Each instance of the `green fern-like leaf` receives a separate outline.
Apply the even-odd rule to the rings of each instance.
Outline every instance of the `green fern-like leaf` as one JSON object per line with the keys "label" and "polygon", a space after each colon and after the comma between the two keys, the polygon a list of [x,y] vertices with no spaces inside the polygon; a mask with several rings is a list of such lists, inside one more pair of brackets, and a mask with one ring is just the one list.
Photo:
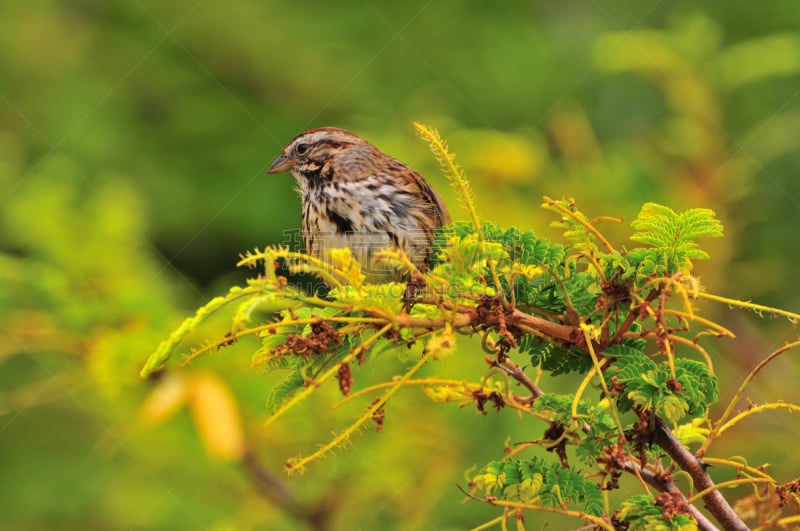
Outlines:
{"label": "green fern-like leaf", "polygon": [[[531,230],[523,231],[515,227],[504,229],[495,223],[484,222],[481,227],[482,233],[479,237],[473,224],[465,222],[458,222],[437,232],[434,248],[434,272],[438,275],[448,277],[455,288],[480,294],[485,293],[492,294],[499,291],[509,294],[513,293],[519,304],[547,309],[552,305],[559,311],[563,310],[563,298],[553,291],[556,285],[553,275],[565,276],[567,248],[559,244],[553,244],[536,236]],[[499,286],[495,286],[486,263],[489,258],[497,264]],[[518,274],[525,271],[532,274]]]}
{"label": "green fern-like leaf", "polygon": [[288,368],[291,357],[286,357],[274,356],[272,353],[274,349],[285,343],[288,337],[288,332],[285,330],[279,333],[276,329],[274,333],[267,333],[262,335],[262,345],[253,355],[251,359],[251,365],[255,367],[265,364],[267,368],[271,369],[278,368]]}
{"label": "green fern-like leaf", "polygon": [[620,411],[626,411],[634,408],[652,412],[673,424],[679,423],[687,414],[696,415],[704,415],[708,405],[718,397],[718,389],[716,379],[710,374],[706,365],[695,361],[680,358],[675,360],[675,382],[671,382],[670,369],[666,361],[657,363],[642,353],[629,351],[611,366],[611,372],[619,383],[624,384],[625,389],[619,400]]}
{"label": "green fern-like leaf", "polygon": [[667,519],[662,508],[655,503],[654,497],[644,494],[631,497],[623,502],[620,509],[615,515],[618,520],[626,524],[629,531],[671,530],[692,531],[697,531],[697,522],[687,514],[676,514]]}
{"label": "green fern-like leaf", "polygon": [[182,323],[166,340],[162,341],[154,352],[148,358],[140,373],[141,378],[145,377],[161,368],[168,360],[177,346],[185,336],[197,328],[220,309],[235,301],[239,301],[259,295],[261,291],[261,286],[249,286],[245,288],[233,286],[225,296],[215,297],[206,304],[198,309],[193,316],[185,319]]}
{"label": "green fern-like leaf", "polygon": [[[581,428],[584,424],[589,427],[588,433],[580,429],[573,430],[572,436],[579,438],[576,447],[576,454],[582,461],[591,466],[595,464],[598,456],[602,454],[604,448],[615,443],[618,436],[617,428],[607,408],[600,407],[581,400],[577,407],[577,413],[580,419]],[[551,421],[560,423],[564,426],[574,425],[574,420],[572,415],[573,395],[564,395],[548,393],[536,399],[531,407],[533,412],[545,413]]]}
{"label": "green fern-like leaf", "polygon": [[612,358],[634,358],[642,355],[642,351],[646,344],[646,343],[643,339],[634,339],[626,340],[626,343],[611,346],[603,350],[603,355]]}
{"label": "green fern-like leaf", "polygon": [[703,363],[693,360],[682,358],[675,359],[676,376],[682,387],[691,398],[688,400],[689,406],[689,415],[700,416],[704,415],[708,404],[715,401],[718,397],[719,393],[717,379],[710,374],[707,366]]}
{"label": "green fern-like leaf", "polygon": [[723,233],[723,226],[715,217],[715,213],[709,209],[697,208],[678,213],[665,206],[654,203],[646,203],[631,225],[637,232],[631,236],[631,240],[650,245],[652,249],[636,249],[629,252],[627,257],[637,268],[639,276],[646,277],[655,275],[664,276],[680,272],[689,274],[693,268],[693,260],[709,258],[708,254],[700,247],[696,240],[703,237],[720,237]]}
{"label": "green fern-like leaf", "polygon": [[[537,398],[531,406],[533,412],[547,413],[551,419],[564,425],[568,425],[573,422],[572,410],[574,395],[566,394],[547,393]],[[606,409],[591,404],[584,400],[580,400],[577,407],[577,413],[585,423],[601,432],[616,430],[613,419]]]}
{"label": "green fern-like leaf", "polygon": [[502,495],[503,499],[528,501],[538,496],[542,503],[551,507],[562,507],[566,504],[582,504],[585,513],[597,516],[603,513],[602,495],[598,487],[592,483],[587,482],[581,474],[571,469],[562,467],[557,463],[548,463],[538,457],[525,461],[510,459],[490,462],[472,479],[471,484],[491,495]]}
{"label": "green fern-like leaf", "polygon": [[305,383],[305,379],[300,371],[293,370],[286,375],[284,379],[271,389],[267,399],[266,406],[267,410],[270,415],[274,413],[298,390],[303,387]]}
{"label": "green fern-like leaf", "polygon": [[542,370],[550,373],[555,376],[572,372],[578,372],[582,373],[588,371],[592,365],[592,361],[589,355],[585,352],[576,348],[565,349],[561,346],[543,340],[533,335],[523,336],[519,343],[519,348],[521,352],[530,354],[532,365],[541,366]]}

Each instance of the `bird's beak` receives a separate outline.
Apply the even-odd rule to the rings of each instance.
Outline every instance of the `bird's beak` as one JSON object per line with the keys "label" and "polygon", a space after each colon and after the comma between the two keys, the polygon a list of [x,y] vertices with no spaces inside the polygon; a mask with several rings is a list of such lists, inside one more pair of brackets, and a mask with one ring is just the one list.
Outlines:
{"label": "bird's beak", "polygon": [[291,170],[295,165],[295,161],[282,155],[273,162],[267,170],[266,173],[270,174],[277,173],[287,172]]}

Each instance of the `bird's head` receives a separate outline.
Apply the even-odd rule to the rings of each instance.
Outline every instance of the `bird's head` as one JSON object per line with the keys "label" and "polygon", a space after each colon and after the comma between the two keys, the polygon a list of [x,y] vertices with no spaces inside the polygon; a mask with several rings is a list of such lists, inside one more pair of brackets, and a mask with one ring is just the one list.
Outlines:
{"label": "bird's head", "polygon": [[291,172],[298,181],[302,179],[312,179],[319,176],[326,163],[339,153],[354,146],[369,145],[366,141],[351,132],[341,129],[329,127],[325,127],[305,131],[289,142],[280,155],[267,169],[267,173],[274,173]]}

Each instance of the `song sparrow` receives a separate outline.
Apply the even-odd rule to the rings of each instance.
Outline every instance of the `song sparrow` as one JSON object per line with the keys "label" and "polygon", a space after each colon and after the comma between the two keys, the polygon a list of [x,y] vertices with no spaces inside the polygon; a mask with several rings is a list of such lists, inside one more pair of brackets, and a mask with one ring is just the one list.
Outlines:
{"label": "song sparrow", "polygon": [[417,268],[425,270],[430,264],[435,229],[449,223],[450,218],[442,199],[422,176],[405,164],[382,152],[361,137],[343,129],[324,127],[303,132],[293,139],[268,169],[267,173],[291,172],[298,184],[302,200],[302,232],[306,249],[313,257],[324,258],[326,249],[348,247],[361,265],[369,281],[399,280],[397,272],[371,263],[376,250],[392,246],[402,249]]}

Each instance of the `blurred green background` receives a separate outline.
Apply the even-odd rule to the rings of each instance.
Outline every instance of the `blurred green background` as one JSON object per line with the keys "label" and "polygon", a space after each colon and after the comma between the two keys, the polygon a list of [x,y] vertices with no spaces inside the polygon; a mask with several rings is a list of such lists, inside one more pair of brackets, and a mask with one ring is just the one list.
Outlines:
{"label": "blurred green background", "polygon": [[[539,208],[542,196],[573,197],[588,214],[622,216],[626,223],[606,227],[621,246],[643,201],[659,201],[675,208],[708,207],[716,210],[726,226],[726,239],[711,243],[712,262],[700,264],[700,277],[711,292],[797,310],[800,213],[800,15],[796,1],[701,3],[685,1],[502,2],[355,2],[31,0],[0,5],[0,529],[371,529],[461,529],[492,519],[499,511],[475,503],[460,505],[464,471],[501,455],[506,434],[511,442],[538,438],[543,428],[507,413],[481,416],[470,408],[435,404],[409,390],[387,408],[386,430],[359,435],[353,446],[312,467],[305,476],[284,477],[279,468],[288,457],[315,448],[364,406],[331,414],[327,408],[338,392],[329,388],[276,426],[262,431],[266,396],[277,378],[248,368],[253,343],[233,347],[171,372],[159,382],[138,381],[138,369],[157,343],[204,301],[247,277],[233,266],[243,250],[281,242],[299,224],[300,210],[290,175],[264,175],[265,168],[296,133],[326,124],[351,129],[419,170],[441,191],[456,219],[464,216],[424,143],[414,136],[412,120],[432,124],[449,142],[474,184],[482,217],[556,238],[549,214]],[[739,340],[703,343],[714,353],[724,403],[750,366],[797,333],[789,323],[703,304],[704,311],[738,332]],[[744,422],[711,449],[720,456],[746,454],[751,463],[773,462],[776,479],[788,482],[800,473],[800,455],[784,451],[800,434],[800,421],[780,412]],[[797,400],[798,365],[788,354],[761,373],[747,396],[754,401]],[[479,348],[465,338],[459,355],[426,370],[429,375],[477,380],[484,372]],[[357,387],[402,371],[403,361],[387,356],[355,373]],[[250,454],[245,464],[229,458],[214,439],[241,432]],[[529,515],[531,528],[573,526],[576,522]],[[567,377],[544,381],[547,390],[568,393],[575,383]],[[230,406],[215,417],[202,397]],[[205,334],[220,335],[230,323],[209,323]],[[635,482],[623,482],[622,495],[636,492]],[[276,503],[273,479],[287,495]]]}

